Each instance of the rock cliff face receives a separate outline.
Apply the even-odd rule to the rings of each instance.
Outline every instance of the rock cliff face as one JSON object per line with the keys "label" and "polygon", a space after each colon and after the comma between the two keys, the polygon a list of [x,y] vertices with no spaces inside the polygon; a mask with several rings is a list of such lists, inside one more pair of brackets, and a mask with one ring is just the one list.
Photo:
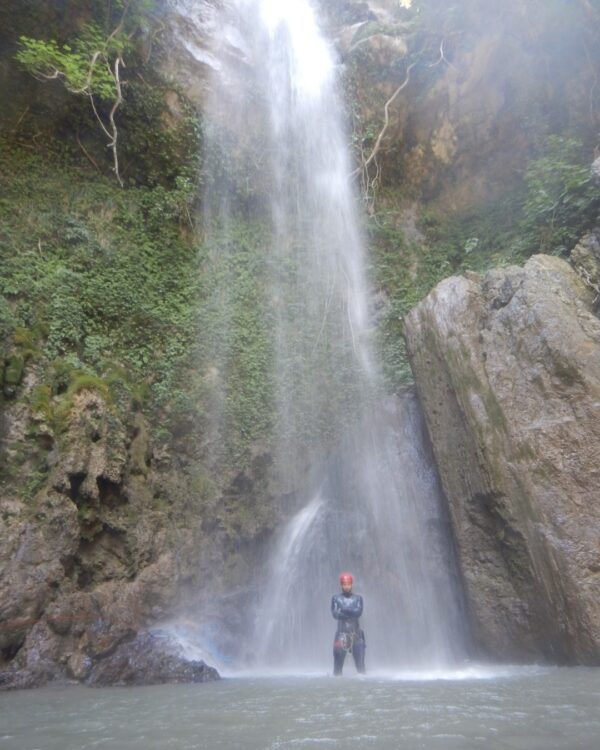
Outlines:
{"label": "rock cliff face", "polygon": [[[17,485],[2,486],[0,497],[0,687],[40,685],[52,679],[86,680],[105,670],[104,662],[119,648],[122,655],[143,627],[175,610],[183,581],[191,581],[204,567],[201,559],[211,554],[196,508],[201,499],[181,477],[168,450],[151,447],[146,421],[139,413],[127,427],[129,415],[119,414],[100,392],[85,388],[74,396],[62,439],[54,443],[48,434],[50,475],[33,497],[24,496]],[[8,461],[16,465],[22,462],[25,477],[30,473],[27,450],[22,441],[35,428],[35,415],[18,403],[8,405],[3,412],[0,448]],[[172,660],[149,656],[145,661],[136,658],[129,667],[129,681],[166,681],[170,676],[157,677],[161,663],[172,672]],[[208,669],[201,679],[210,679],[213,673]]]}
{"label": "rock cliff face", "polygon": [[[231,633],[236,631],[236,602],[251,594],[244,588],[261,546],[256,540],[269,524],[265,519],[268,492],[263,485],[269,458],[259,454],[251,466],[217,490],[203,471],[197,453],[202,440],[186,431],[159,442],[143,414],[117,409],[106,394],[87,386],[74,395],[59,438],[43,429],[46,425],[23,401],[25,392],[37,383],[35,371],[30,371],[16,388],[15,400],[5,403],[0,414],[0,456],[15,475],[0,484],[0,688],[33,687],[54,680],[76,680],[90,684],[207,681],[218,677],[216,671],[200,662],[190,663],[148,633],[153,624],[200,612],[204,620],[232,606]],[[45,463],[40,484],[33,493],[28,488],[41,454]],[[254,497],[262,498],[264,508],[256,509]],[[41,447],[31,439],[36,434]]]}
{"label": "rock cliff face", "polygon": [[384,104],[405,80],[407,84],[389,107],[389,120],[378,157],[377,183],[400,189],[405,198],[410,196],[454,215],[504,195],[535,151],[540,132],[554,132],[568,125],[570,133],[589,139],[596,131],[595,115],[590,115],[586,91],[593,91],[594,65],[587,56],[590,41],[587,35],[597,29],[598,14],[589,15],[581,4],[573,3],[569,10],[545,3],[508,0],[500,4],[467,1],[451,4],[434,0],[412,2],[412,12],[400,3],[345,0],[328,0],[321,5],[339,52],[348,86],[348,95],[355,117],[355,138],[364,137],[363,147],[367,155],[384,123]]}
{"label": "rock cliff face", "polygon": [[511,267],[479,275],[446,279],[406,319],[406,339],[450,511],[475,639],[483,652],[497,659],[547,659],[561,663],[600,664],[600,509],[598,505],[600,418],[600,320],[593,314],[594,292],[562,259],[539,255],[529,260],[524,268]]}

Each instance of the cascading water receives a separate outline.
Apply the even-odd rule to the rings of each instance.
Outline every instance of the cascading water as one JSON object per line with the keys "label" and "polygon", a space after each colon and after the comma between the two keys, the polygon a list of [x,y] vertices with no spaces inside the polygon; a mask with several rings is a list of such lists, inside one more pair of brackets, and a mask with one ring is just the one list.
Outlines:
{"label": "cascading water", "polygon": [[440,507],[440,492],[417,403],[408,397],[400,406],[391,400],[364,417],[328,462],[319,493],[293,517],[282,533],[271,559],[270,577],[259,612],[257,639],[260,648],[256,663],[289,670],[322,669],[329,659],[334,626],[328,605],[341,570],[351,570],[365,599],[364,625],[367,635],[368,667],[381,670],[449,668],[465,656],[465,640],[460,604],[460,594],[453,573],[454,565],[448,543],[448,529]]}
{"label": "cascading water", "polygon": [[[205,201],[208,240],[221,275],[213,299],[222,312],[212,354],[220,384],[219,409],[222,430],[236,374],[255,378],[265,371],[265,350],[271,363],[262,405],[273,409],[273,476],[283,494],[300,495],[299,510],[283,528],[275,544],[257,606],[255,628],[249,639],[256,667],[288,670],[329,669],[334,622],[328,608],[341,569],[351,569],[364,600],[368,667],[389,668],[447,666],[462,655],[464,643],[460,604],[434,470],[425,451],[420,420],[413,401],[402,407],[384,397],[372,345],[361,233],[350,178],[351,167],[336,89],[336,69],[333,52],[321,34],[310,0],[231,0],[222,4],[215,16],[214,72],[207,108],[206,153],[214,161]],[[260,362],[247,331],[241,342],[234,332],[241,303],[254,308],[254,324],[269,340]],[[236,229],[241,215],[249,226],[260,215],[267,217],[253,241],[262,251],[253,257]],[[243,282],[252,275],[252,287]]]}

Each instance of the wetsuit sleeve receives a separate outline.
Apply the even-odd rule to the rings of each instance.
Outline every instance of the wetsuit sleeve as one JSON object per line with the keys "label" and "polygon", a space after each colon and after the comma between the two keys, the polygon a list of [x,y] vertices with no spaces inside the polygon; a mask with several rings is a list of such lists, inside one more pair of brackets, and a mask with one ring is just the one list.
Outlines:
{"label": "wetsuit sleeve", "polygon": [[358,618],[362,615],[363,607],[363,601],[362,596],[358,595],[354,595],[350,600],[343,608],[343,617],[348,618]]}
{"label": "wetsuit sleeve", "polygon": [[358,617],[362,616],[363,610],[363,599],[361,595],[357,595],[356,612],[356,617]]}
{"label": "wetsuit sleeve", "polygon": [[333,596],[331,602],[331,610],[332,614],[335,619],[342,619],[343,617],[338,598],[335,596]]}

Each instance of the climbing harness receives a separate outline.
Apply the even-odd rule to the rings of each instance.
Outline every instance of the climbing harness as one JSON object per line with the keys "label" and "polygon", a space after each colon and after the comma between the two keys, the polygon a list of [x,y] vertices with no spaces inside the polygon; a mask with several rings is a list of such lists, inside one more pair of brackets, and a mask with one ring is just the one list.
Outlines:
{"label": "climbing harness", "polygon": [[364,631],[360,630],[355,632],[345,632],[338,634],[334,642],[334,648],[342,649],[348,653],[352,653],[355,643],[361,641],[363,646],[366,646],[364,634]]}
{"label": "climbing harness", "polygon": [[348,653],[351,653],[353,648],[355,638],[355,634],[347,633],[342,633],[335,639],[334,647],[338,649],[342,649]]}

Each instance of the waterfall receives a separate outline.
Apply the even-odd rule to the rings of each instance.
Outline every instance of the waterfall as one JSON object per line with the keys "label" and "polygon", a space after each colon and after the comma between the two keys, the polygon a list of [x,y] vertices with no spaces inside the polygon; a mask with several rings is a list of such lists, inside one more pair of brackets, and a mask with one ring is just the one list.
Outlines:
{"label": "waterfall", "polygon": [[[437,482],[415,400],[400,404],[384,394],[373,344],[363,241],[339,96],[335,53],[319,29],[314,5],[308,0],[223,0],[214,14],[213,74],[206,109],[206,158],[210,163],[205,191],[207,237],[215,267],[214,306],[221,311],[210,354],[215,363],[214,420],[222,434],[234,423],[242,437],[259,429],[261,410],[274,414],[268,426],[272,439],[273,481],[297,506],[278,534],[261,584],[248,651],[253,651],[256,666],[294,670],[329,669],[334,622],[329,611],[330,596],[337,592],[339,571],[352,570],[356,591],[364,595],[368,669],[449,665],[462,656],[464,642],[460,599]],[[251,378],[260,384],[243,398],[257,416],[248,422],[230,407]],[[242,306],[251,323],[239,333]]]}

